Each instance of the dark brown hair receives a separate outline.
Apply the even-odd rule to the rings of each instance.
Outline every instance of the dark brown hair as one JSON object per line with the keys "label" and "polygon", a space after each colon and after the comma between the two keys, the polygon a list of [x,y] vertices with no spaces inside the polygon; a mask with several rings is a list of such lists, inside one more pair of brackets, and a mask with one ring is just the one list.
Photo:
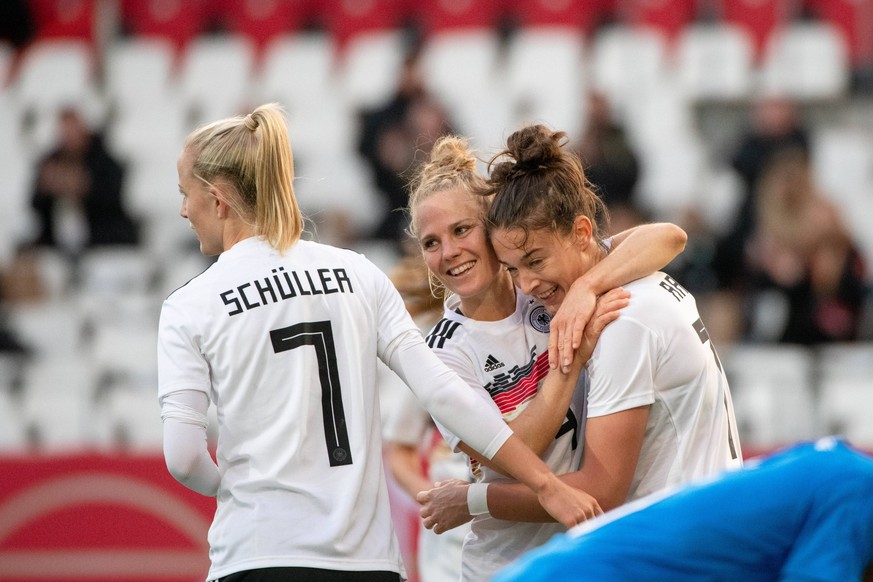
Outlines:
{"label": "dark brown hair", "polygon": [[552,130],[541,124],[524,127],[510,135],[505,149],[493,157],[489,164],[490,176],[485,193],[495,195],[487,216],[489,228],[519,228],[525,233],[535,230],[548,229],[560,234],[571,233],[576,217],[584,214],[591,220],[595,239],[599,242],[603,239],[601,233],[608,222],[608,210],[586,177],[581,162],[577,156],[565,147],[568,141],[565,132]]}

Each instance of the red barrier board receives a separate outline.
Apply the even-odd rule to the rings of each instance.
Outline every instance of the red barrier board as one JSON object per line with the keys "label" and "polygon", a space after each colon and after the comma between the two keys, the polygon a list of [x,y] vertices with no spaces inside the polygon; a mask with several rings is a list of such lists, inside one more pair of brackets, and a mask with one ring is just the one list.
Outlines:
{"label": "red barrier board", "polygon": [[203,582],[209,566],[207,532],[215,510],[215,499],[196,494],[176,482],[168,472],[161,456],[118,456],[78,455],[55,457],[0,457],[0,581],[44,582],[116,580],[126,582]]}

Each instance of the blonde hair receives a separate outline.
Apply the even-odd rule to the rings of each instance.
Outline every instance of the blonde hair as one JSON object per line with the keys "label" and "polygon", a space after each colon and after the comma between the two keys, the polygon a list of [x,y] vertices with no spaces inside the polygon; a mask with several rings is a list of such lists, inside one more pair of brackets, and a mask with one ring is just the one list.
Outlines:
{"label": "blonde hair", "polygon": [[[419,242],[419,234],[417,226],[418,205],[428,197],[457,188],[465,189],[480,207],[480,216],[475,217],[484,221],[492,197],[486,194],[488,188],[484,178],[477,171],[477,157],[470,147],[467,139],[452,135],[445,135],[438,139],[431,150],[428,162],[423,165],[411,182],[408,206],[409,223],[408,234]],[[431,291],[434,296],[443,297],[447,291],[437,277],[428,270]]]}
{"label": "blonde hair", "polygon": [[[438,139],[432,148],[428,162],[423,165],[411,182],[408,210],[410,218],[409,234],[418,240],[416,221],[418,204],[433,194],[456,188],[464,188],[472,195],[486,190],[485,179],[477,172],[477,159],[465,138],[451,135],[447,135]],[[484,215],[487,211],[490,201],[489,196],[477,196]]]}
{"label": "blonde hair", "polygon": [[292,185],[294,174],[292,152],[283,110],[277,103],[269,103],[259,107],[247,115],[223,119],[204,126],[191,133],[186,140],[185,148],[193,154],[192,170],[195,176],[211,185],[221,180],[231,186],[232,193],[218,189],[224,200],[243,220],[252,226],[256,234],[262,236],[277,250],[284,252],[299,240],[303,229],[303,218]]}

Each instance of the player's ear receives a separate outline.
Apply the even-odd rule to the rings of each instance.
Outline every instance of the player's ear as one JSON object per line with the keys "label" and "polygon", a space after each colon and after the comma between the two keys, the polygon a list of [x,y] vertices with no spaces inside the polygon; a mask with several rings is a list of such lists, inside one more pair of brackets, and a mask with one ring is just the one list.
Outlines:
{"label": "player's ear", "polygon": [[225,193],[219,188],[211,184],[209,192],[213,200],[213,207],[217,217],[222,219],[227,218],[231,209],[227,202]]}
{"label": "player's ear", "polygon": [[593,228],[591,220],[586,215],[578,215],[574,221],[573,228],[573,232],[574,242],[579,245],[584,250],[590,244]]}

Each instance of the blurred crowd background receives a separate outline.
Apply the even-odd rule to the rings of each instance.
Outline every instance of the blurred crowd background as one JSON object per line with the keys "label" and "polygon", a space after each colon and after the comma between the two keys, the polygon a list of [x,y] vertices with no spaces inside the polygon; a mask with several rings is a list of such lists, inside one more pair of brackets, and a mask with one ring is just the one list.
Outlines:
{"label": "blurred crowd background", "polygon": [[695,294],[731,379],[744,444],[750,452],[826,433],[843,433],[862,446],[873,446],[873,276],[873,3],[869,0],[216,0],[5,0],[0,5],[0,449],[12,453],[160,451],[161,428],[156,396],[155,344],[158,315],[163,297],[208,266],[180,210],[175,162],[185,135],[197,125],[275,100],[287,109],[297,176],[295,186],[307,219],[307,237],[360,250],[387,272],[414,247],[405,236],[407,182],[437,136],[450,131],[470,137],[485,164],[519,125],[534,120],[564,131],[611,210],[612,233],[644,221],[674,221],[689,233],[688,249],[667,270]]}

